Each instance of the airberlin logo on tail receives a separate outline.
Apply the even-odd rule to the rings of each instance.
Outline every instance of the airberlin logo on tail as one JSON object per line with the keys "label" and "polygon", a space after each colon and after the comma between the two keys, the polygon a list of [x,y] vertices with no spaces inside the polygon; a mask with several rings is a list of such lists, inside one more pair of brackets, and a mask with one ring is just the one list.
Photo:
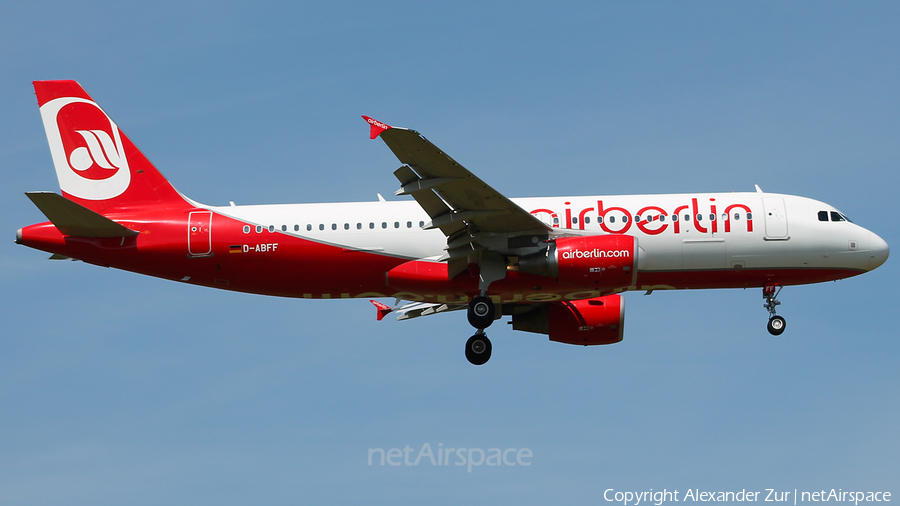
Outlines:
{"label": "airberlin logo on tail", "polygon": [[129,187],[131,176],[118,127],[93,101],[75,97],[63,97],[49,101],[41,107],[41,114],[61,189],[72,196],[88,200],[108,200],[120,195]]}
{"label": "airberlin logo on tail", "polygon": [[593,258],[628,258],[631,256],[631,252],[627,250],[600,250],[596,248],[592,250],[582,250],[578,249],[570,251],[563,252],[563,259],[580,259],[584,258],[588,259]]}
{"label": "airberlin logo on tail", "polygon": [[72,150],[69,158],[70,166],[77,171],[84,171],[89,169],[95,164],[104,169],[118,170],[124,162],[124,154],[120,153],[109,134],[103,130],[75,130],[76,133],[80,134],[86,143],[87,147],[81,146]]}

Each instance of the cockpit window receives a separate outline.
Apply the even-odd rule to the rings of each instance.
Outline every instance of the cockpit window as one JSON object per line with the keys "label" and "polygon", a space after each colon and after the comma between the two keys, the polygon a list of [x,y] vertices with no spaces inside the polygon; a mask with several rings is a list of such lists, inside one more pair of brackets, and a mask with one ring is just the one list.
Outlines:
{"label": "cockpit window", "polygon": [[834,222],[846,221],[844,217],[840,213],[835,211],[830,211],[831,217],[831,221]]}
{"label": "cockpit window", "polygon": [[828,212],[826,211],[819,211],[818,214],[818,220],[820,221],[827,222],[829,218],[828,216]]}

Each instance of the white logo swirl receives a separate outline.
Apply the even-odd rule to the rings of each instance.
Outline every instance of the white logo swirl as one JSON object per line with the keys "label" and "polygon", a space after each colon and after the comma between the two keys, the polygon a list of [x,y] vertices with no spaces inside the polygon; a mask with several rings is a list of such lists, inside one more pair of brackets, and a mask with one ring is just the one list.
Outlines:
{"label": "white logo swirl", "polygon": [[[95,102],[85,99],[73,97],[62,97],[47,102],[40,109],[52,157],[61,189],[65,192],[76,197],[88,200],[107,200],[122,194],[129,187],[131,176],[118,127],[99,107]],[[75,130],[84,140],[88,147],[76,147],[67,157],[60,130],[58,116],[61,108],[73,103],[83,103],[93,106],[108,120],[112,136],[105,130]],[[102,179],[90,179],[78,174],[96,165],[107,170],[116,170],[110,176]],[[72,119],[66,119],[64,123],[70,123]]]}
{"label": "white logo swirl", "polygon": [[88,145],[88,147],[79,147],[73,150],[69,157],[69,161],[72,168],[79,171],[83,171],[89,169],[94,163],[105,169],[116,170],[120,168],[121,161],[121,157],[108,133],[102,130],[75,130],[76,133],[80,134]]}

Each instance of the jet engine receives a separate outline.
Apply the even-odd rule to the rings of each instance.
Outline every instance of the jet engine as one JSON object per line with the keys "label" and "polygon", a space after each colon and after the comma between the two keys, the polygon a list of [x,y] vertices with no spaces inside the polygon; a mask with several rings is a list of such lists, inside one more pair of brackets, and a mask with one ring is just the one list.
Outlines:
{"label": "jet engine", "polygon": [[635,236],[625,235],[603,235],[599,236],[573,237],[559,238],[549,244],[548,248],[538,253],[519,258],[518,269],[521,272],[557,278],[561,284],[602,290],[607,289],[627,288],[636,282],[638,258],[638,244]]}
{"label": "jet engine", "polygon": [[577,345],[600,345],[617,343],[623,339],[624,321],[624,300],[619,294],[590,299],[547,303],[529,312],[513,315],[512,320],[513,329],[537,333],[548,334],[551,341]]}

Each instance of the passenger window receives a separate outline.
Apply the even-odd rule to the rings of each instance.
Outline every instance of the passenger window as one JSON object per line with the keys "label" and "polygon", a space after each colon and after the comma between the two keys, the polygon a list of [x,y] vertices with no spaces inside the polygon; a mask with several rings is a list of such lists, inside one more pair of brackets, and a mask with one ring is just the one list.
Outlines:
{"label": "passenger window", "polygon": [[698,213],[696,217],[697,222],[698,221],[702,221],[702,215]]}
{"label": "passenger window", "polygon": [[615,223],[615,216],[611,216],[609,219],[610,224],[611,223]]}
{"label": "passenger window", "polygon": [[572,223],[575,224],[579,223],[578,222],[578,218],[577,217],[573,217],[572,219]]}
{"label": "passenger window", "polygon": [[709,216],[710,217],[710,221],[716,221],[716,215],[711,213]]}
{"label": "passenger window", "polygon": [[603,222],[603,216],[598,216],[597,221],[598,219],[598,224],[602,224]]}
{"label": "passenger window", "polygon": [[623,223],[627,223],[629,221],[629,217],[626,215],[627,216],[623,216]]}
{"label": "passenger window", "polygon": [[678,220],[678,216],[677,214],[673,214],[671,217],[671,219],[673,222],[677,222]]}
{"label": "passenger window", "polygon": [[369,224],[369,228],[372,229],[374,229],[375,225],[374,222],[370,222]]}
{"label": "passenger window", "polygon": [[558,217],[554,217],[553,219],[553,223],[554,225],[558,225],[559,223],[559,219]]}
{"label": "passenger window", "polygon": [[420,221],[419,223],[419,227],[422,228],[423,228],[425,224],[424,221]]}
{"label": "passenger window", "polygon": [[251,228],[249,225],[245,225],[243,228],[243,233],[247,234],[250,233],[251,229]]}
{"label": "passenger window", "polygon": [[271,234],[272,233],[275,231],[275,227],[274,225],[270,225],[268,228],[268,230]]}
{"label": "passenger window", "polygon": [[832,222],[836,222],[845,221],[844,217],[839,213],[835,211],[831,211],[831,220]]}
{"label": "passenger window", "polygon": [[281,230],[284,232],[288,231],[287,230],[287,225],[282,225]]}
{"label": "passenger window", "polygon": [[635,222],[638,223],[641,221],[641,216],[635,216]]}
{"label": "passenger window", "polygon": [[400,227],[400,223],[399,222],[395,222],[394,225],[395,228],[399,228]]}
{"label": "passenger window", "polygon": [[588,216],[587,215],[584,219],[584,223],[587,224],[591,223],[590,222],[590,217]]}
{"label": "passenger window", "polygon": [[362,229],[362,223],[357,223],[356,229],[357,228],[358,230]]}
{"label": "passenger window", "polygon": [[748,212],[746,216],[747,220],[752,220],[752,213]]}
{"label": "passenger window", "polygon": [[407,228],[412,228],[412,223],[413,222],[409,221],[407,223]]}
{"label": "passenger window", "polygon": [[334,222],[331,227],[333,231],[337,229],[337,226]]}
{"label": "passenger window", "polygon": [[295,224],[294,226],[294,230],[295,232],[300,230],[300,228],[299,224]]}
{"label": "passenger window", "polygon": [[659,218],[660,222],[664,222],[666,217],[665,215],[660,215]]}
{"label": "passenger window", "polygon": [[387,222],[382,222],[382,228],[385,229],[387,228]]}
{"label": "passenger window", "polygon": [[311,224],[307,224],[307,228],[306,226],[307,231],[311,231],[312,230],[312,226]]}
{"label": "passenger window", "polygon": [[739,213],[735,213],[734,216],[734,220],[738,220],[740,219],[740,215]]}
{"label": "passenger window", "polygon": [[829,221],[828,212],[826,211],[819,211],[818,214],[818,221],[826,222]]}
{"label": "passenger window", "polygon": [[324,230],[324,224],[320,224],[319,226],[319,230],[322,231]]}
{"label": "passenger window", "polygon": [[344,225],[344,229],[347,230],[349,230],[350,226],[349,227],[349,223],[345,223]]}
{"label": "passenger window", "polygon": [[685,214],[684,217],[684,221],[690,221],[690,216],[689,214]]}

